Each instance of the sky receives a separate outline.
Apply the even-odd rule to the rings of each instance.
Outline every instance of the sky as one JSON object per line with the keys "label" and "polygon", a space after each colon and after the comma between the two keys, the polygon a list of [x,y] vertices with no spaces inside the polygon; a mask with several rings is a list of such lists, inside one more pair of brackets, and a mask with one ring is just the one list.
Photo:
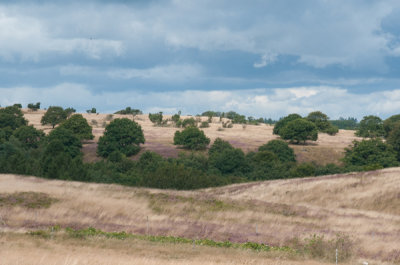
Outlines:
{"label": "sky", "polygon": [[119,1],[91,0],[85,1],[37,0],[13,1],[1,0],[0,5],[0,106],[41,102],[42,107],[54,106],[73,107],[81,112],[94,107],[100,112],[111,113],[129,106],[140,109],[146,113],[162,111],[171,115],[181,110],[183,114],[198,114],[207,110],[224,111],[232,110],[248,116],[278,119],[291,113],[306,114],[319,109],[333,119],[341,117],[355,117],[359,119],[366,115],[377,115],[383,118],[400,113],[400,1],[346,0],[251,0],[247,1],[225,0],[155,0]]}

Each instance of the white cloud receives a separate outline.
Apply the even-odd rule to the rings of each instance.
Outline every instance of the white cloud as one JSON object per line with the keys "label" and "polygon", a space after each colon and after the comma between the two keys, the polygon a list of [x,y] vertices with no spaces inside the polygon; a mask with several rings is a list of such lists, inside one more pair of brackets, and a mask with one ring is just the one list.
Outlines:
{"label": "white cloud", "polygon": [[263,67],[275,61],[278,54],[298,56],[300,62],[316,67],[323,67],[333,64],[340,64],[348,66],[382,68],[384,56],[399,55],[399,47],[389,47],[393,35],[381,33],[381,21],[395,9],[400,7],[399,1],[369,1],[365,3],[344,0],[332,1],[304,1],[300,2],[282,1],[262,1],[251,5],[238,1],[209,1],[191,1],[151,2],[140,8],[126,4],[105,4],[101,2],[70,4],[44,4],[37,6],[15,5],[11,8],[0,5],[0,56],[9,59],[19,55],[24,58],[38,59],[40,55],[50,52],[68,53],[73,52],[80,52],[91,58],[97,59],[107,55],[118,56],[126,51],[135,54],[151,50],[157,51],[160,47],[167,49],[193,48],[210,51],[242,51],[261,55],[261,60],[252,66]]}
{"label": "white cloud", "polygon": [[17,60],[28,61],[28,60],[39,61],[40,57],[53,53],[64,55],[75,53],[81,53],[92,59],[101,59],[104,55],[120,56],[123,52],[123,47],[120,41],[105,39],[77,38],[79,37],[67,38],[52,36],[47,28],[54,25],[47,24],[43,19],[18,14],[14,15],[7,14],[6,9],[0,7],[0,57],[7,61],[13,61]]}
{"label": "white cloud", "polygon": [[277,54],[271,53],[266,53],[261,57],[261,61],[253,64],[253,67],[257,68],[261,68],[273,63],[277,60]]}
{"label": "white cloud", "polygon": [[249,116],[278,118],[294,112],[305,115],[314,110],[320,110],[328,114],[332,118],[353,116],[361,118],[365,115],[378,114],[385,118],[391,115],[400,113],[400,89],[375,92],[367,94],[354,94],[343,88],[323,86],[313,87],[295,87],[284,89],[264,89],[221,91],[203,91],[195,90],[160,92],[151,92],[129,91],[96,93],[89,90],[87,86],[71,83],[64,83],[53,87],[42,88],[22,87],[0,88],[1,97],[0,102],[1,106],[10,105],[17,102],[25,105],[31,102],[42,102],[42,106],[59,105],[66,107],[72,106],[81,111],[94,107],[103,112],[113,112],[128,106],[139,108],[147,112],[163,111],[167,113],[174,113],[180,110],[188,114],[197,114],[207,110],[229,111],[233,110]]}

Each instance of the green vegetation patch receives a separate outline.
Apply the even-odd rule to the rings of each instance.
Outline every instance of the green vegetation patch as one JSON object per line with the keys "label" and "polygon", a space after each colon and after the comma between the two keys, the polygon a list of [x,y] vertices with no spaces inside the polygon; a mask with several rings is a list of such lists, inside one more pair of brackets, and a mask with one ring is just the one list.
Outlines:
{"label": "green vegetation patch", "polygon": [[75,238],[86,239],[92,237],[102,237],[123,240],[128,238],[132,238],[136,239],[149,241],[154,242],[166,243],[179,244],[191,244],[203,246],[215,247],[228,248],[243,249],[247,249],[257,251],[279,251],[294,252],[294,250],[288,247],[279,247],[269,246],[265,244],[261,243],[250,242],[242,243],[235,243],[228,241],[216,241],[208,239],[199,239],[195,240],[187,238],[181,237],[167,236],[145,235],[137,235],[124,232],[106,232],[90,227],[86,229],[78,229],[66,228],[66,232],[68,236]]}
{"label": "green vegetation patch", "polygon": [[0,194],[0,207],[11,207],[18,206],[32,209],[45,208],[49,208],[53,202],[57,201],[56,199],[52,198],[47,194],[39,192],[16,192],[11,194],[3,193]]}

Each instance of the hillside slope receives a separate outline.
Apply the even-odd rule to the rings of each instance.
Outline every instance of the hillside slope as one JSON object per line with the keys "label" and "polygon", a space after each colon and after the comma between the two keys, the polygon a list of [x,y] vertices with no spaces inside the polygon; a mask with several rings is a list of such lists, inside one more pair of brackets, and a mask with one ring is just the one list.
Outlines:
{"label": "hillside slope", "polygon": [[[234,124],[232,128],[224,128],[222,131],[222,125],[218,118],[214,118],[209,128],[202,128],[207,136],[213,141],[218,137],[228,141],[234,146],[241,149],[246,152],[251,151],[255,151],[260,146],[273,139],[279,138],[272,133],[274,126],[263,124],[257,125],[250,125]],[[305,146],[291,145],[299,162],[314,162],[318,164],[339,163],[339,159],[343,156],[344,148],[348,147],[353,141],[360,138],[354,136],[354,131],[346,130],[341,130],[334,137],[320,132],[318,141],[309,144]],[[148,115],[136,115],[134,120],[142,126],[146,142],[143,146],[143,151],[148,150],[156,152],[165,157],[176,157],[181,150],[172,144],[175,131],[179,129],[172,127],[157,127],[149,120]],[[103,135],[105,125],[115,118],[127,118],[132,119],[132,115],[106,114],[92,114],[82,113],[83,116],[93,128],[94,140],[85,142],[83,149],[85,162],[90,162],[100,160],[96,156],[97,142],[99,137]],[[51,126],[42,126],[40,121],[45,111],[41,110],[33,112],[23,108],[24,115],[31,125],[43,130],[47,133],[51,131]],[[169,115],[164,115],[164,120],[172,117]],[[203,121],[207,121],[207,117],[200,117]],[[182,119],[188,118],[192,116],[183,116]]]}
{"label": "hillside slope", "polygon": [[311,178],[248,183],[195,191],[176,191],[134,188],[111,185],[59,181],[12,175],[0,175],[0,194],[19,194],[16,192],[27,192],[44,193],[57,200],[49,208],[31,209],[21,206],[0,206],[1,226],[1,231],[25,231],[57,225],[64,227],[85,228],[91,226],[107,231],[125,231],[140,234],[170,235],[194,238],[208,238],[221,241],[228,240],[236,242],[254,241],[274,245],[287,245],[297,238],[301,240],[314,234],[323,235],[327,238],[333,238],[338,232],[347,235],[354,241],[356,256],[371,259],[393,261],[400,260],[400,168],[392,168],[378,171]]}

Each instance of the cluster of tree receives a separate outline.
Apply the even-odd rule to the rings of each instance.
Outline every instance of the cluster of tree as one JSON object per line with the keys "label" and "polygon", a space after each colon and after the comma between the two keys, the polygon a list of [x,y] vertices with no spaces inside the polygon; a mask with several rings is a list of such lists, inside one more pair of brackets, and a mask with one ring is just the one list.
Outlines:
{"label": "cluster of tree", "polygon": [[137,109],[133,109],[130,107],[126,107],[125,109],[121,110],[118,111],[113,114],[123,114],[127,115],[128,114],[136,116],[134,115],[140,115],[144,113],[141,110]]}
{"label": "cluster of tree", "polygon": [[90,113],[95,114],[97,113],[97,109],[93,107],[92,108],[85,111],[89,114],[92,114]]}
{"label": "cluster of tree", "polygon": [[342,117],[341,117],[337,120],[329,120],[329,121],[332,125],[337,127],[340,129],[350,130],[354,130],[358,129],[359,124],[357,119],[353,117],[348,117],[347,119]]}
{"label": "cluster of tree", "polygon": [[257,119],[251,116],[250,115],[247,119],[245,115],[242,115],[234,111],[224,112],[217,111],[213,111],[209,110],[209,111],[204,112],[200,115],[209,117],[209,123],[213,117],[219,117],[220,119],[225,118],[229,119],[233,122],[231,123],[242,124],[250,124],[257,125],[261,123],[265,123],[272,124],[275,122],[271,119],[259,118]]}
{"label": "cluster of tree", "polygon": [[[60,126],[55,129],[47,136],[40,130],[35,129],[33,126],[27,126],[27,122],[19,108],[13,107],[8,107],[0,111],[0,135],[4,135],[0,142],[0,172],[26,174],[50,178],[63,179],[86,180],[86,173],[85,166],[82,161],[81,144],[81,139],[93,138],[90,127],[81,115],[74,115],[69,119],[64,121]],[[85,129],[83,124],[90,128],[90,136]]]}
{"label": "cluster of tree", "polygon": [[308,140],[315,141],[318,139],[318,132],[327,133],[331,135],[335,135],[338,131],[338,128],[330,123],[327,115],[319,111],[314,111],[304,118],[298,114],[291,114],[287,116],[282,118],[277,122],[275,124],[273,131],[274,134],[279,135],[282,139],[287,140],[294,144],[304,143]]}
{"label": "cluster of tree", "polygon": [[158,112],[160,113],[153,113],[155,114],[149,113],[149,115],[148,115],[151,122],[158,126],[162,125],[163,123],[163,112]]}
{"label": "cluster of tree", "polygon": [[[115,119],[106,127],[104,135],[99,139],[98,154],[106,159],[95,163],[83,163],[82,141],[93,138],[89,124],[80,114],[75,114],[64,120],[47,136],[41,131],[28,125],[18,105],[0,109],[0,172],[34,175],[47,178],[123,184],[124,185],[179,189],[192,189],[223,185],[240,182],[332,174],[353,171],[369,170],[395,166],[399,166],[400,134],[400,116],[393,116],[384,122],[385,134],[387,131],[387,142],[378,137],[354,142],[345,152],[342,166],[331,164],[322,167],[311,163],[297,163],[292,147],[282,140],[273,140],[259,147],[257,151],[245,154],[241,149],[233,147],[230,143],[219,138],[215,140],[206,152],[193,152],[189,154],[182,154],[177,158],[164,158],[152,152],[144,152],[136,162],[127,157],[139,153],[140,147],[145,141],[142,129],[137,123],[128,119]],[[190,126],[176,133],[174,139],[175,144],[191,150],[205,150],[210,143],[210,139],[205,136],[204,132],[193,126]],[[306,131],[309,126],[314,131],[324,127],[324,120],[303,118],[296,114],[292,114],[278,122],[275,127],[281,133],[290,130]],[[284,119],[287,124],[281,124]]]}
{"label": "cluster of tree", "polygon": [[67,119],[71,114],[76,112],[76,110],[72,108],[68,108],[64,110],[62,107],[58,106],[50,106],[42,117],[41,120],[42,125],[47,125],[47,124],[51,125],[53,128],[58,124],[59,124]]}
{"label": "cluster of tree", "polygon": [[37,104],[31,103],[30,103],[27,105],[28,109],[32,110],[33,111],[38,111],[36,110],[40,109],[40,107],[41,103],[39,102],[35,103]]}

